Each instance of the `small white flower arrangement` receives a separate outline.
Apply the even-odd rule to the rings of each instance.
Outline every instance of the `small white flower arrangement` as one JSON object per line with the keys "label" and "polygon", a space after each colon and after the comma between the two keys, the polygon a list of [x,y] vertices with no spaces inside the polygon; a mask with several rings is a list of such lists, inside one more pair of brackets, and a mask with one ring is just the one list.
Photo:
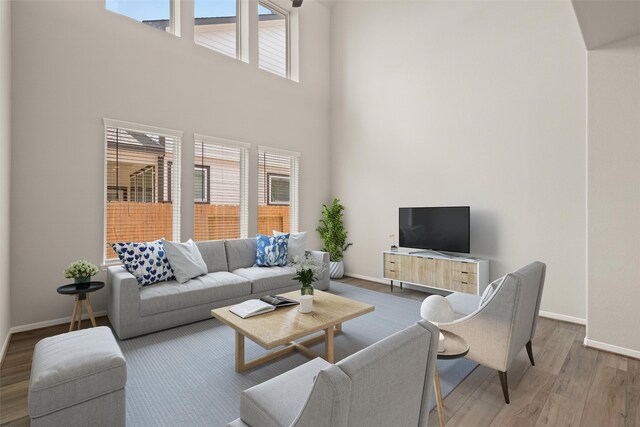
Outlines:
{"label": "small white flower arrangement", "polygon": [[79,260],[70,264],[64,271],[65,278],[83,279],[87,279],[95,275],[99,272],[99,268],[95,265],[85,260]]}
{"label": "small white flower arrangement", "polygon": [[310,256],[308,253],[303,256],[296,256],[290,264],[291,267],[295,268],[295,275],[293,278],[301,283],[301,291],[302,295],[313,295],[313,288],[312,284],[319,279],[319,276],[324,272],[325,268],[324,264],[319,260]]}

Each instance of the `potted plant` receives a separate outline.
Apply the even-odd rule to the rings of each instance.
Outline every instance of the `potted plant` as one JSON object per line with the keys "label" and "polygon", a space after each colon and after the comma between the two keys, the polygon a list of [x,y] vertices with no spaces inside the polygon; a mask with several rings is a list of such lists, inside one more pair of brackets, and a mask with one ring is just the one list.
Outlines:
{"label": "potted plant", "polygon": [[83,260],[79,260],[70,264],[64,271],[65,278],[73,278],[75,283],[82,287],[81,285],[90,282],[92,276],[96,275],[99,271],[99,268],[95,265],[87,261]]}
{"label": "potted plant", "polygon": [[295,275],[293,278],[301,283],[301,295],[313,295],[314,292],[313,283],[318,280],[320,275],[323,273],[325,268],[321,261],[306,254],[303,256],[296,256],[290,265],[295,269]]}
{"label": "potted plant", "polygon": [[322,218],[317,230],[324,245],[322,250],[330,254],[330,277],[333,279],[342,277],[344,273],[344,268],[343,259],[344,253],[353,243],[347,243],[347,232],[344,228],[343,219],[343,214],[344,208],[339,199],[334,198],[330,207],[323,205],[322,214]]}

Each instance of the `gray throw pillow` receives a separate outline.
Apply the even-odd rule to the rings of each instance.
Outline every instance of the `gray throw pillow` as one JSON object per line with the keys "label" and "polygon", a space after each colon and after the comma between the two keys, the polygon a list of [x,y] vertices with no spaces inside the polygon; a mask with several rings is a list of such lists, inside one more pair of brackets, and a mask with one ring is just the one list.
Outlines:
{"label": "gray throw pillow", "polygon": [[206,264],[203,259],[201,254],[196,245],[190,238],[186,243],[179,243],[163,240],[164,249],[169,262],[172,268],[177,281],[180,283],[184,283],[193,278],[207,273],[208,271]]}
{"label": "gray throw pillow", "polygon": [[495,280],[489,284],[483,293],[480,302],[479,307],[481,307],[488,302],[488,301],[494,293],[498,287],[503,281],[506,276],[504,276]]}
{"label": "gray throw pillow", "polygon": [[[290,262],[294,260],[295,257],[300,256],[300,257],[305,255],[306,244],[306,240],[307,232],[300,232],[298,233],[289,233],[288,248],[287,260]],[[287,234],[273,229],[273,235],[276,236],[284,234]]]}

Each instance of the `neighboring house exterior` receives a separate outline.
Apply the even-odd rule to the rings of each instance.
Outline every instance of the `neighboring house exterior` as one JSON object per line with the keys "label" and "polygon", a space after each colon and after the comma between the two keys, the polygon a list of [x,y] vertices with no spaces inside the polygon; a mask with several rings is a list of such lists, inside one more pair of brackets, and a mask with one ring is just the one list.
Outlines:
{"label": "neighboring house exterior", "polygon": [[[107,170],[106,259],[116,258],[108,243],[127,241],[148,241],[164,237],[171,240],[173,219],[171,186],[176,142],[173,138],[107,127]],[[193,168],[194,184],[194,240],[208,240],[240,237],[240,158],[238,152],[221,146],[205,146],[197,143]],[[290,170],[287,164],[262,152],[258,164],[258,232],[269,235],[274,230],[289,231],[289,186]]]}

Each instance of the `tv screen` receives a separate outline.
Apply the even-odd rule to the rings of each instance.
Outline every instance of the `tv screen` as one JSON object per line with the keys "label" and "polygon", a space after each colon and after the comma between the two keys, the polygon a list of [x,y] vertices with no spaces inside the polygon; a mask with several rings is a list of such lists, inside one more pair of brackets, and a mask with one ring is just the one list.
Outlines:
{"label": "tv screen", "polygon": [[399,208],[399,247],[466,253],[470,253],[470,207],[433,207]]}

